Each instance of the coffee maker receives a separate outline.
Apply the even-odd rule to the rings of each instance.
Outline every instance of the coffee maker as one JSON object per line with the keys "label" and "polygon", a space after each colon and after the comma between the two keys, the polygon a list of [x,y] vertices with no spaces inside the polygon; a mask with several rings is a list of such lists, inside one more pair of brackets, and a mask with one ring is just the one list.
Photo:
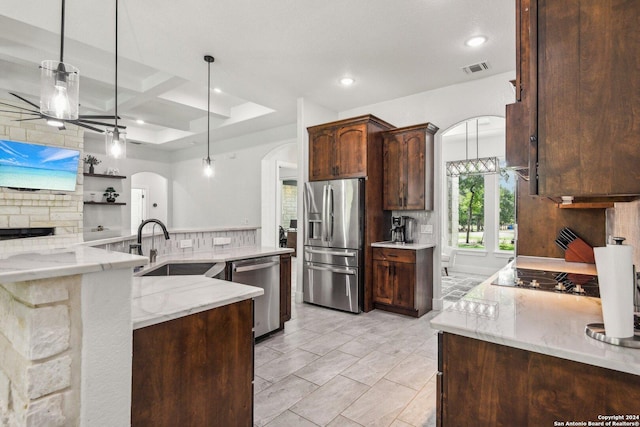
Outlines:
{"label": "coffee maker", "polygon": [[416,225],[416,221],[414,218],[406,216],[392,216],[392,223],[391,234],[393,243],[411,243],[414,241],[414,237]]}
{"label": "coffee maker", "polygon": [[400,216],[392,216],[392,224],[391,233],[392,243],[405,243],[405,232],[404,217]]}

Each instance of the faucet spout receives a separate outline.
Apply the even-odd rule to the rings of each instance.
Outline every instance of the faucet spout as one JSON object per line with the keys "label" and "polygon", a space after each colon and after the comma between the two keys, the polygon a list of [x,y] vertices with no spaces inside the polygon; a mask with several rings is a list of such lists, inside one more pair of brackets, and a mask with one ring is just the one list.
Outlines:
{"label": "faucet spout", "polygon": [[139,255],[143,255],[142,250],[142,231],[145,225],[149,223],[154,223],[160,226],[163,232],[165,239],[169,241],[170,237],[166,227],[160,220],[156,219],[147,219],[140,224],[138,228],[137,236],[138,252]]}

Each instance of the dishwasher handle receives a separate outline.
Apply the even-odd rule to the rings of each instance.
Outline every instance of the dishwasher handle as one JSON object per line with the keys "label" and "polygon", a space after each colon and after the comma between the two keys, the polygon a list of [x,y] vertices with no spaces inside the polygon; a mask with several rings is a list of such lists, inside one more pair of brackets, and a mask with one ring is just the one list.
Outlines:
{"label": "dishwasher handle", "polygon": [[348,275],[355,275],[356,271],[355,270],[347,269],[339,269],[331,267],[319,266],[307,264],[307,268],[312,269],[310,270],[327,271],[334,273]]}
{"label": "dishwasher handle", "polygon": [[244,272],[259,270],[269,268],[274,266],[279,265],[279,261],[271,261],[273,262],[260,263],[243,266],[233,266],[233,272],[239,273]]}

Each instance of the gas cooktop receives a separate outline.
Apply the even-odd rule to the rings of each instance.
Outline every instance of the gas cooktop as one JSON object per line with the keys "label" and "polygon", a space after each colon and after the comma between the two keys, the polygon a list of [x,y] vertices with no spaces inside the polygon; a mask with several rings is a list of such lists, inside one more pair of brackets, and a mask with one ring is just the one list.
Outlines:
{"label": "gas cooktop", "polygon": [[511,269],[508,268],[500,271],[497,279],[491,284],[496,285],[514,287],[568,294],[595,297],[600,297],[597,276],[583,274],[547,271],[526,269],[521,268]]}

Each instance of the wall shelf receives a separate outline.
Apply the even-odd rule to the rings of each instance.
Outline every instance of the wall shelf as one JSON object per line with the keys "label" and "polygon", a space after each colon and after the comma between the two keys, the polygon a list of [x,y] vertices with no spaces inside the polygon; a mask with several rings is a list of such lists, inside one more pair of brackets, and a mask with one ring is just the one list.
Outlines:
{"label": "wall shelf", "polygon": [[87,205],[114,205],[119,206],[126,205],[126,203],[122,202],[100,202],[84,201],[84,204]]}
{"label": "wall shelf", "polygon": [[115,175],[103,174],[99,174],[83,173],[84,176],[100,178],[120,179],[125,179],[128,177],[121,175]]}

